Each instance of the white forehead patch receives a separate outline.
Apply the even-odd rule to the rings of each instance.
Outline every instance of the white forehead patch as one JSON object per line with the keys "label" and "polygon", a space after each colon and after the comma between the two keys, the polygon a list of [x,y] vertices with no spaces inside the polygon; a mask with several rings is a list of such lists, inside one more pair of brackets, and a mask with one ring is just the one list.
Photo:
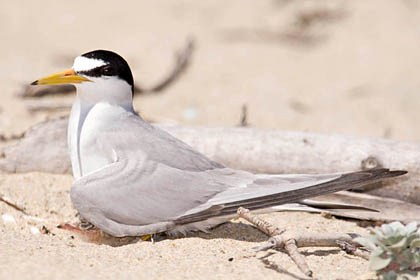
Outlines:
{"label": "white forehead patch", "polygon": [[80,71],[88,71],[97,67],[99,67],[107,64],[102,60],[101,59],[87,58],[83,56],[79,56],[75,58],[74,63],[72,68],[77,72]]}

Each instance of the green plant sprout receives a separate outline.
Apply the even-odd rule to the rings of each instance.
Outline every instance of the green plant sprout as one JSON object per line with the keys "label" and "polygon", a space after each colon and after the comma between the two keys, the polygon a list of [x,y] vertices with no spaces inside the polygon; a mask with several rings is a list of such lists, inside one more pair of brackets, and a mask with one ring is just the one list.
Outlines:
{"label": "green plant sprout", "polygon": [[369,228],[371,234],[367,236],[357,238],[354,240],[371,251],[369,263],[370,270],[375,271],[379,279],[389,280],[420,279],[420,229],[415,221],[405,226],[399,222],[393,222],[389,224],[383,224],[381,227]]}

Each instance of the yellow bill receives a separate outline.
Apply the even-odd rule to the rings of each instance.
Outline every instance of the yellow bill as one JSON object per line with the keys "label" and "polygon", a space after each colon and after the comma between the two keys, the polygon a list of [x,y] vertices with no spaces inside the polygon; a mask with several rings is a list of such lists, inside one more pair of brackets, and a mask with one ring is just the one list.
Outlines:
{"label": "yellow bill", "polygon": [[91,82],[90,80],[82,76],[77,75],[73,69],[69,69],[62,72],[57,73],[40,79],[30,84],[33,85],[46,85],[65,84],[72,84],[84,82],[86,81]]}

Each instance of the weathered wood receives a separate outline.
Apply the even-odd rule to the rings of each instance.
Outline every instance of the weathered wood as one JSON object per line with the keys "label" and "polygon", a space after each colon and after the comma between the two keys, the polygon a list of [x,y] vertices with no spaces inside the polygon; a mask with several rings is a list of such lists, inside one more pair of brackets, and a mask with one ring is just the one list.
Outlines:
{"label": "weathered wood", "polygon": [[43,122],[32,127],[26,132],[23,138],[16,143],[2,149],[0,153],[0,170],[4,172],[15,173],[20,173],[36,171],[62,174],[63,173],[71,173],[71,165],[67,145],[67,118],[63,119],[53,120]]}
{"label": "weathered wood", "polygon": [[368,193],[386,197],[395,198],[413,203],[420,204],[420,143],[414,142],[353,137],[347,136],[285,131],[266,130],[251,128],[238,128],[176,127],[160,126],[165,130],[184,141],[207,156],[228,166],[260,173],[323,173],[340,172],[361,170],[378,167],[406,170],[410,173],[400,178],[388,180],[378,184],[370,186],[364,189]]}
{"label": "weathered wood", "polygon": [[26,109],[30,112],[32,113],[42,111],[46,112],[47,111],[53,111],[66,110],[70,111],[72,104],[72,102],[59,102],[56,100],[46,100],[40,99],[42,100],[30,100],[29,102],[25,102],[26,104]]}
{"label": "weathered wood", "polygon": [[[379,139],[362,138],[345,136],[297,132],[266,130],[251,128],[238,128],[169,126],[157,125],[184,141],[207,156],[228,166],[260,173],[325,173],[349,171],[378,167],[407,170],[410,174],[369,187],[366,191],[371,194],[395,198],[413,203],[420,204],[420,143]],[[72,172],[66,144],[66,137],[67,119],[62,119],[41,123],[28,130],[24,137],[17,144],[6,147],[1,151],[0,170],[7,172],[19,172],[40,171],[58,173],[65,173]]]}

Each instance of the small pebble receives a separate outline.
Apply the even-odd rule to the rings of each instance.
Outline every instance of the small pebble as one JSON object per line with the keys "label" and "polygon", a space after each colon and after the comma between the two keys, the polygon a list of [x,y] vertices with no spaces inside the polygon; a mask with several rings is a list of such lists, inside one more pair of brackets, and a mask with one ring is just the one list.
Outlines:
{"label": "small pebble", "polygon": [[321,212],[321,216],[327,219],[332,219],[333,217],[331,213],[323,212]]}
{"label": "small pebble", "polygon": [[2,219],[4,224],[15,223],[16,225],[16,221],[15,219],[12,215],[5,213],[7,214],[3,214],[2,217]]}
{"label": "small pebble", "polygon": [[28,221],[39,222],[44,222],[45,220],[41,218],[33,216],[29,216],[25,215],[23,218]]}
{"label": "small pebble", "polygon": [[196,119],[199,115],[199,110],[195,108],[188,108],[183,111],[183,118],[190,121]]}
{"label": "small pebble", "polygon": [[31,233],[35,235],[37,235],[41,233],[40,230],[36,227],[35,226],[31,226],[30,229]]}
{"label": "small pebble", "polygon": [[44,225],[43,224],[40,230],[42,234],[49,234],[50,232],[48,228]]}

